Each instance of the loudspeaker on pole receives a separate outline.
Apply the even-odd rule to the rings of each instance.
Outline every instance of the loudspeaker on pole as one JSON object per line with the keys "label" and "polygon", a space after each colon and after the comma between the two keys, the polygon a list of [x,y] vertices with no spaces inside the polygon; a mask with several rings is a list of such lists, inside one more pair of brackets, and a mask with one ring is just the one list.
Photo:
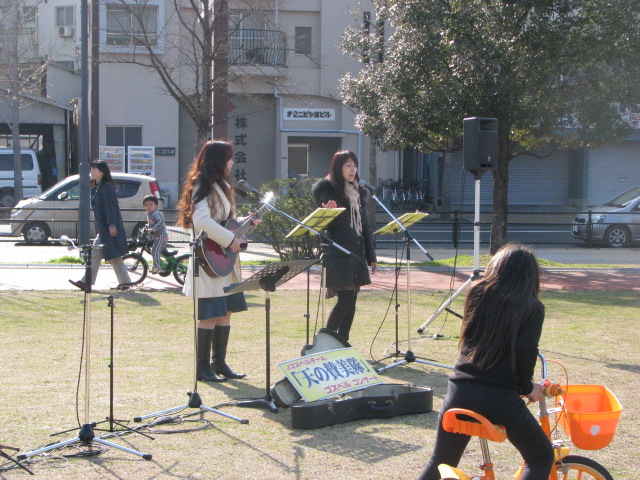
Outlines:
{"label": "loudspeaker on pole", "polygon": [[482,175],[485,171],[496,169],[498,162],[498,121],[494,118],[471,117],[463,119],[463,149],[464,169],[478,176]]}

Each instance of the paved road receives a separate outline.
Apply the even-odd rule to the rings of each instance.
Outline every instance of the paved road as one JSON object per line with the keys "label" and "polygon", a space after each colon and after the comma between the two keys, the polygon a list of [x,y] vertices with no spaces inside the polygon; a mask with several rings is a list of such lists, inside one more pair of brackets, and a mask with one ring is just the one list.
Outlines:
{"label": "paved road", "polygon": [[[536,249],[537,255],[541,258],[572,265],[611,265],[626,267],[601,269],[575,268],[549,269],[545,271],[543,288],[553,289],[622,290],[640,290],[640,252],[636,249],[543,248]],[[83,273],[83,267],[79,265],[42,265],[48,260],[76,254],[59,245],[39,246],[29,246],[0,243],[0,290],[46,290],[73,289],[67,279],[79,279]],[[455,273],[450,269],[419,269],[415,267],[411,269],[411,290],[459,288],[471,275],[470,269],[460,269]],[[252,259],[279,258],[269,246],[253,243],[241,257],[246,260]],[[388,289],[394,286],[394,268],[386,268],[373,278],[373,283],[368,289]],[[149,289],[179,288],[173,277],[159,277],[150,275],[140,288]],[[117,283],[111,267],[101,268],[96,290],[106,290]],[[306,275],[300,275],[281,287],[281,289],[305,289],[307,284]],[[452,249],[435,248],[428,252],[436,259],[452,258],[456,252]],[[379,261],[395,262],[395,250],[379,250]],[[310,277],[312,288],[317,289],[319,285],[319,269],[313,269]],[[424,254],[413,248],[411,258],[416,261],[426,260]],[[401,290],[406,287],[406,272],[403,268],[399,282]],[[257,268],[245,268],[244,278],[250,276]],[[473,250],[460,250],[459,254],[473,255]],[[481,249],[481,253],[486,253],[486,249]]]}

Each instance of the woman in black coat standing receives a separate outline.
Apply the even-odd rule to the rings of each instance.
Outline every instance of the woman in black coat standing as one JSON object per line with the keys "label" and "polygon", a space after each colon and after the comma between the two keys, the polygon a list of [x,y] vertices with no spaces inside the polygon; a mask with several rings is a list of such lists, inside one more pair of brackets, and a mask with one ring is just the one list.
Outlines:
{"label": "woman in black coat standing", "polygon": [[[91,202],[94,215],[94,224],[97,235],[93,244],[91,262],[91,285],[95,284],[99,267],[103,258],[111,264],[114,269],[119,283],[117,289],[126,289],[130,287],[131,283],[127,268],[121,257],[128,252],[127,240],[117,197],[115,183],[111,175],[107,162],[97,160],[91,163]],[[68,280],[75,286],[83,290],[86,288],[87,279],[84,277],[79,281]]]}
{"label": "woman in black coat standing", "polygon": [[365,193],[359,185],[357,156],[352,152],[345,150],[336,152],[332,159],[328,175],[313,186],[312,193],[317,205],[324,208],[335,208],[344,207],[346,210],[333,220],[327,230],[327,235],[337,244],[358,256],[360,260],[334,247],[330,247],[324,258],[324,265],[326,272],[327,298],[337,296],[338,300],[329,316],[326,327],[335,331],[347,341],[355,313],[357,297],[360,287],[371,283],[368,267],[370,265],[372,274],[376,273],[378,268],[372,235],[368,225],[365,209]]}

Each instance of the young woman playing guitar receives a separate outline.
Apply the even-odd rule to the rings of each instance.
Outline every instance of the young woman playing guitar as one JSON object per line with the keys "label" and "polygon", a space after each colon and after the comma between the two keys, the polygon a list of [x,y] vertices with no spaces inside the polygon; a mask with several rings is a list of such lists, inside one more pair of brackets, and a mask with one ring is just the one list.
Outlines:
{"label": "young woman playing guitar", "polygon": [[[233,148],[228,141],[212,140],[205,143],[193,162],[185,179],[181,198],[178,204],[178,226],[192,230],[193,235],[198,235],[202,232],[206,233],[206,237],[231,252],[236,253],[241,250],[241,242],[232,231],[222,225],[227,220],[236,218],[235,200],[232,187],[227,180],[233,166]],[[230,314],[247,310],[247,306],[243,292],[227,295],[223,288],[241,281],[239,261],[237,261],[229,273],[223,276],[198,275],[197,376],[199,380],[214,382],[243,378],[247,375],[235,373],[226,363],[226,355],[230,332]],[[193,295],[192,261],[190,263],[183,291],[185,295]],[[261,220],[252,219],[253,226],[257,226]],[[213,350],[210,364],[209,356]]]}

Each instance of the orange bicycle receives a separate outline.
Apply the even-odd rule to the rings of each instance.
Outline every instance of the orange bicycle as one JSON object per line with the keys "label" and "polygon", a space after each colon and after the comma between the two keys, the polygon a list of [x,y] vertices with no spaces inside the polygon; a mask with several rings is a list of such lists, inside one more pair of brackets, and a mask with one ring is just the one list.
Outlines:
{"label": "orange bicycle", "polygon": [[[603,448],[609,444],[614,436],[622,409],[617,399],[606,387],[598,385],[568,385],[562,386],[547,379],[547,361],[540,353],[546,395],[539,402],[538,419],[544,431],[552,442],[555,454],[555,461],[549,477],[550,480],[614,480],[611,475],[604,466],[589,458],[577,455],[570,455],[569,443],[586,450],[595,450]],[[503,426],[493,424],[482,415],[467,409],[451,408],[443,416],[442,424],[444,431],[479,437],[483,459],[481,475],[469,476],[457,468],[444,464],[439,465],[440,479],[453,480],[496,480],[487,440],[502,442],[508,437]],[[558,423],[571,440],[559,439]],[[547,397],[555,397],[555,407],[547,408]],[[523,466],[513,475],[516,480],[520,478]],[[552,429],[550,415],[555,415],[556,423]]]}

